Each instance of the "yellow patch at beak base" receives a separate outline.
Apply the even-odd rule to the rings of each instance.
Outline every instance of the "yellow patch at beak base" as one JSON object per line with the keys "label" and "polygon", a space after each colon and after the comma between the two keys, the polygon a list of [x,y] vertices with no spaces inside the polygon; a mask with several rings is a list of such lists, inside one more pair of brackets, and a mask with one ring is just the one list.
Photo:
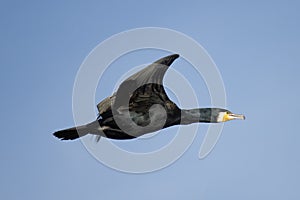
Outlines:
{"label": "yellow patch at beak base", "polygon": [[225,114],[224,114],[223,118],[223,122],[225,122],[230,120],[239,119],[244,120],[245,118],[245,116],[240,114],[227,113]]}

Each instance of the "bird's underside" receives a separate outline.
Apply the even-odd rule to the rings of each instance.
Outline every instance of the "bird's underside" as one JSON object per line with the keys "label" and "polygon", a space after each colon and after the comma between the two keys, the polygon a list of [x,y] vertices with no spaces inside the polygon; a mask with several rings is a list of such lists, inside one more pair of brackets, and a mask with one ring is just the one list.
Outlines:
{"label": "bird's underside", "polygon": [[129,100],[128,106],[121,105],[123,106],[114,107],[116,97],[116,93],[98,104],[99,113],[98,122],[104,134],[103,136],[114,139],[131,139],[152,132],[180,123],[180,109],[171,101],[170,101],[165,92],[162,85],[150,83],[143,86],[134,91]]}

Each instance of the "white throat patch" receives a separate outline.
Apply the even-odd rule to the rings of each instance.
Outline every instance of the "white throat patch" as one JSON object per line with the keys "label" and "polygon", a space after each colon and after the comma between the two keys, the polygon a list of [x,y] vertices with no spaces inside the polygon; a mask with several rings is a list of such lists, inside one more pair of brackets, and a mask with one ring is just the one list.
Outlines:
{"label": "white throat patch", "polygon": [[217,118],[217,122],[224,122],[224,116],[228,113],[226,112],[220,112]]}

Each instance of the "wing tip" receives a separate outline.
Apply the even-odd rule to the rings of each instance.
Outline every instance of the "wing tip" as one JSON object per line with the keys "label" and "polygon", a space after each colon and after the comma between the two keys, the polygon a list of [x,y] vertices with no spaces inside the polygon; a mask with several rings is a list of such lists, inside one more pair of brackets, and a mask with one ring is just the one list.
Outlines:
{"label": "wing tip", "polygon": [[160,59],[154,62],[154,63],[170,66],[180,55],[178,54],[174,54],[167,56]]}

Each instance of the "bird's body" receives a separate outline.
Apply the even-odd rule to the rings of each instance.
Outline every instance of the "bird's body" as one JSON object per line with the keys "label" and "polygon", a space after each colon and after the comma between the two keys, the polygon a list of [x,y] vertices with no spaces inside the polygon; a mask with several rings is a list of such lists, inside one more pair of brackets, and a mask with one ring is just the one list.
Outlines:
{"label": "bird's body", "polygon": [[241,115],[234,115],[228,110],[217,108],[203,108],[188,110],[181,109],[173,102],[168,97],[163,86],[163,77],[168,68],[179,55],[175,54],[163,58],[157,61],[131,76],[121,83],[117,91],[111,96],[106,98],[97,105],[99,115],[97,119],[89,124],[55,132],[54,135],[63,140],[74,139],[87,134],[92,134],[113,139],[130,139],[174,125],[195,123],[198,122],[220,122],[238,118],[245,118]]}
{"label": "bird's body", "polygon": [[[148,84],[143,86],[135,91],[129,101],[129,106],[124,108],[125,107],[118,107],[120,108],[113,113],[114,106],[112,106],[115,102],[116,94],[115,94],[99,103],[97,107],[99,111],[99,115],[98,120],[100,127],[104,127],[103,131],[106,137],[114,139],[128,139],[135,138],[150,132],[153,132],[180,122],[180,109],[171,101],[161,92],[156,93],[152,94],[148,91],[153,91],[156,89],[147,89],[155,87],[158,89],[163,87],[157,84]],[[121,129],[118,124],[122,124],[123,130],[125,126],[126,132]],[[128,121],[127,111],[130,118]],[[161,124],[162,121],[165,121],[165,124]],[[151,124],[151,119],[154,120]]]}

